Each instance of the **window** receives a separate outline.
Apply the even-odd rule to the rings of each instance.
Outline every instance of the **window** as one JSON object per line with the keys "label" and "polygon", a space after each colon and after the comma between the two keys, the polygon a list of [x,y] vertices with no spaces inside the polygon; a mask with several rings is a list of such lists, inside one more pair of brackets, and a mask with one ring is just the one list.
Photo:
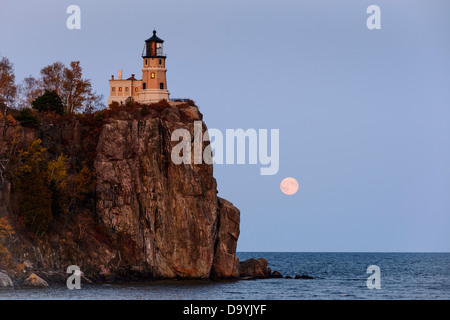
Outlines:
{"label": "window", "polygon": [[112,87],[111,89],[114,93],[115,91],[115,87]]}
{"label": "window", "polygon": [[143,83],[143,88],[145,91],[146,87],[146,83]]}
{"label": "window", "polygon": [[126,86],[125,91],[127,91],[128,93],[129,89],[128,86],[127,88]]}
{"label": "window", "polygon": [[138,87],[136,87],[135,90],[135,92],[138,92]]}
{"label": "window", "polygon": [[164,83],[160,83],[160,89],[164,89]]}
{"label": "window", "polygon": [[149,60],[145,59],[145,65],[148,65],[148,61]]}
{"label": "window", "polygon": [[153,71],[151,74],[151,78],[154,79],[155,78],[155,74]]}
{"label": "window", "polygon": [[122,90],[122,87],[119,87],[119,92],[123,91]]}
{"label": "window", "polygon": [[162,63],[162,59],[159,59],[159,65],[163,64]]}

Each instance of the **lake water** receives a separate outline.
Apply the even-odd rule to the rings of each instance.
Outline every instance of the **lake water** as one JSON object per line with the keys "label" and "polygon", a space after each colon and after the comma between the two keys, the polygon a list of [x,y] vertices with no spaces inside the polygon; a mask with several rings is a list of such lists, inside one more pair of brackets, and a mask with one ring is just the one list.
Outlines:
{"label": "lake water", "polygon": [[[267,258],[272,271],[277,270],[285,276],[292,276],[305,274],[315,278],[311,280],[275,279],[218,282],[202,281],[159,281],[144,283],[101,284],[93,285],[83,285],[81,290],[69,290],[65,287],[52,287],[44,289],[0,289],[0,299],[99,299],[103,300],[120,299],[216,299],[220,300],[261,299],[281,300],[316,299],[450,299],[450,253],[256,253],[242,252],[237,254],[240,260],[263,257]],[[368,265],[378,265],[381,271],[381,289],[368,290],[365,282],[369,276],[366,272]]]}

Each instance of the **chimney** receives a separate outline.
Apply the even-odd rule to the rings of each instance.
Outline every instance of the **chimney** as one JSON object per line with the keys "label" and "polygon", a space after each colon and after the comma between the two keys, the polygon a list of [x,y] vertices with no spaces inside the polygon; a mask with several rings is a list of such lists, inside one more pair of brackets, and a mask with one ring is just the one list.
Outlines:
{"label": "chimney", "polygon": [[114,75],[112,75],[111,78],[111,80],[114,80]]}
{"label": "chimney", "polygon": [[118,80],[122,80],[122,70],[120,69],[118,73]]}

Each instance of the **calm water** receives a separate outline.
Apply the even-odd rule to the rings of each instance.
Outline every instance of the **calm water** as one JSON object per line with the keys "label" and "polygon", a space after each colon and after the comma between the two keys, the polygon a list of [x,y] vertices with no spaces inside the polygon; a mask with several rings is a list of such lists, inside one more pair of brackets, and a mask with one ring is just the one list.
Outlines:
{"label": "calm water", "polygon": [[[237,253],[241,261],[250,258],[266,257],[272,270],[278,270],[284,275],[306,274],[314,277],[314,280],[273,279],[242,281],[216,282],[202,281],[163,281],[159,282],[93,285],[84,285],[81,290],[69,290],[64,287],[53,287],[45,289],[0,289],[0,299],[196,299],[343,299],[450,299],[450,253]],[[381,270],[381,290],[369,290],[366,286],[367,277],[366,270],[369,265],[378,265]]]}

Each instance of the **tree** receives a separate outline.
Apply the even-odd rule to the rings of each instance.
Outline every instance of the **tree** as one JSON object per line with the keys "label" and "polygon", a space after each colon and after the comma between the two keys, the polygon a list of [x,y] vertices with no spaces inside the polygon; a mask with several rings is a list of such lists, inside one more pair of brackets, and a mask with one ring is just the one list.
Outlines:
{"label": "tree", "polygon": [[0,217],[0,265],[9,266],[10,266],[11,259],[11,255],[9,251],[7,243],[5,246],[5,244],[9,239],[13,238],[15,232],[9,221],[8,217],[4,216],[5,217]]}
{"label": "tree", "polygon": [[40,82],[36,79],[30,75],[30,76],[25,78],[17,87],[17,93],[18,97],[17,106],[18,109],[28,108],[32,108],[32,102],[37,98],[42,95],[42,90]]}
{"label": "tree", "polygon": [[65,67],[60,61],[41,69],[41,77],[42,89],[50,91],[55,91],[60,97],[64,105],[65,113],[69,114],[76,111],[85,110],[89,111],[103,105],[101,95],[96,95],[92,89],[91,80],[83,78],[82,69],[79,61],[72,61],[69,68]]}
{"label": "tree", "polygon": [[22,109],[16,117],[16,120],[19,121],[21,126],[24,127],[35,128],[39,128],[40,124],[39,118],[32,113],[31,109],[27,108],[23,109]]}
{"label": "tree", "polygon": [[52,219],[51,202],[51,194],[46,185],[45,166],[44,156],[46,149],[41,146],[41,139],[36,139],[31,144],[27,151],[21,153],[22,164],[18,169],[18,174],[17,188],[19,192],[19,206],[25,226],[28,230],[36,235],[41,235],[47,231]]}
{"label": "tree", "polygon": [[17,90],[15,83],[15,77],[14,73],[13,66],[10,62],[6,57],[2,57],[0,61],[0,112],[3,112],[6,117],[7,107],[11,107],[13,105]]}
{"label": "tree", "polygon": [[68,209],[67,202],[68,202],[66,189],[67,187],[67,173],[68,157],[62,154],[57,158],[57,159],[49,162],[47,168],[46,172],[48,177],[50,181],[50,188],[52,200],[52,212],[53,216],[57,216],[62,214],[67,213]]}
{"label": "tree", "polygon": [[68,190],[71,201],[73,205],[77,202],[83,202],[86,198],[91,192],[95,191],[96,182],[95,175],[91,170],[87,168],[83,168],[70,182],[69,191]]}
{"label": "tree", "polygon": [[84,114],[91,114],[95,112],[105,108],[106,107],[103,101],[103,96],[102,94],[98,95],[94,94],[88,97],[85,102]]}
{"label": "tree", "polygon": [[51,194],[44,182],[44,179],[41,173],[36,166],[32,166],[31,171],[24,174],[18,182],[18,189],[20,193],[19,206],[23,219],[25,227],[31,232],[37,235],[40,235],[46,232],[52,219],[51,202]]}
{"label": "tree", "polygon": [[45,91],[45,93],[41,96],[36,99],[32,102],[33,108],[41,112],[54,112],[61,115],[64,114],[64,107],[62,102],[56,91]]}
{"label": "tree", "polygon": [[55,91],[61,97],[63,93],[64,81],[64,75],[65,65],[61,62],[56,62],[52,64],[41,69],[40,73],[41,77],[40,80],[42,89],[48,91]]}
{"label": "tree", "polygon": [[84,102],[92,93],[92,87],[90,81],[82,78],[82,69],[79,61],[72,61],[70,64],[70,69],[66,67],[64,72],[65,78],[64,88],[66,96],[66,101],[65,101],[67,113],[71,113],[76,109],[82,108]]}

